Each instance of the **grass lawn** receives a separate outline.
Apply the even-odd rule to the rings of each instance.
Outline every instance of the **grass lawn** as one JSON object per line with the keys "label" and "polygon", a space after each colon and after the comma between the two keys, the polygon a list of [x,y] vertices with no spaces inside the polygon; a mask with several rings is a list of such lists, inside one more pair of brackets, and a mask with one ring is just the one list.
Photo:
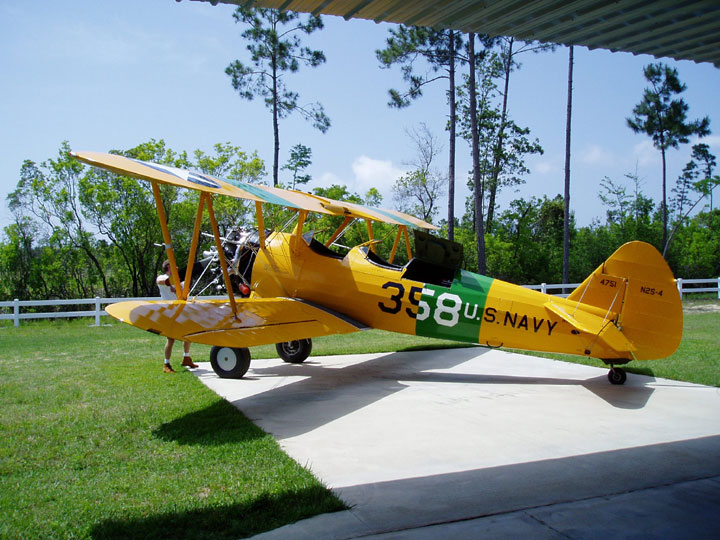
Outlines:
{"label": "grass lawn", "polygon": [[[315,514],[343,509],[344,505],[306,470],[282,452],[273,438],[248,421],[241,413],[206,388],[190,373],[181,369],[173,376],[161,372],[163,338],[118,323],[101,327],[88,327],[88,320],[25,322],[18,328],[0,326],[0,406],[0,538],[237,538],[265,531]],[[631,364],[631,371],[720,386],[720,311],[698,311],[685,314],[685,334],[679,350],[670,359]],[[374,331],[314,340],[313,355],[392,351],[419,348],[459,346],[451,342]],[[253,358],[276,357],[274,346],[252,348]],[[206,361],[210,347],[193,345],[194,359]],[[578,357],[561,357],[565,360],[601,365]],[[174,363],[178,369],[181,348],[177,344]]]}
{"label": "grass lawn", "polygon": [[161,373],[163,339],[125,325],[95,328],[87,326],[87,321],[60,322],[44,322],[0,329],[0,480],[0,538],[236,538],[267,530],[319,513],[343,509],[344,505],[306,470],[282,452],[274,439],[251,423],[231,405],[218,397],[184,369],[172,376]]}

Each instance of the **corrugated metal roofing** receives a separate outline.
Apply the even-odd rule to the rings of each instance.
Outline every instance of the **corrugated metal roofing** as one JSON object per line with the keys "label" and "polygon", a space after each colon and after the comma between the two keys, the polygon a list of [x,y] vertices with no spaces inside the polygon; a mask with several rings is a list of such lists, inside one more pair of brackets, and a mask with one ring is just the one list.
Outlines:
{"label": "corrugated metal roofing", "polygon": [[598,48],[701,62],[710,62],[720,68],[720,0],[714,0],[506,0],[192,0],[220,3],[273,8],[318,14],[337,15],[347,19],[356,18],[439,28],[450,28],[466,32],[470,31],[482,34],[511,36],[524,41],[534,40],[567,45],[582,45],[592,49]]}

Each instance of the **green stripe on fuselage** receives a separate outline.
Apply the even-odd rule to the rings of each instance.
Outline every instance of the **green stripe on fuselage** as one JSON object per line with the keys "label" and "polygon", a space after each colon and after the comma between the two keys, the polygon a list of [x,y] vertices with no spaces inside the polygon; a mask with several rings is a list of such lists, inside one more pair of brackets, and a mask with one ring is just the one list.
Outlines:
{"label": "green stripe on fuselage", "polygon": [[[422,336],[433,337],[467,342],[478,343],[480,328],[488,293],[494,279],[484,276],[460,270],[456,276],[450,288],[429,284],[424,287],[416,325],[416,334]],[[424,309],[424,303],[430,309]]]}

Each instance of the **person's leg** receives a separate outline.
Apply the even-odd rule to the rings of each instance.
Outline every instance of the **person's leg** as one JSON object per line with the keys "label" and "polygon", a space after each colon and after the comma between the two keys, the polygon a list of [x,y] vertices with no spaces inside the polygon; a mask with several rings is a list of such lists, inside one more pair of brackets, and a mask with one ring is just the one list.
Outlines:
{"label": "person's leg", "polygon": [[191,368],[197,368],[198,366],[192,360],[190,354],[190,342],[183,342],[184,351],[184,355],[182,365]]}
{"label": "person's leg", "polygon": [[170,363],[170,360],[174,343],[174,339],[168,337],[164,350],[164,354],[165,354],[163,370],[166,373],[173,373],[174,371]]}

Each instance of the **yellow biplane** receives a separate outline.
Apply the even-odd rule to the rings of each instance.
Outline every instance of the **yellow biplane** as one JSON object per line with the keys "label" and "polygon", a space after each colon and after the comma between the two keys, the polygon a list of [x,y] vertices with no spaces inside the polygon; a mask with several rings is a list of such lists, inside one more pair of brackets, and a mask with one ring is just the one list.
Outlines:
{"label": "yellow biplane", "polygon": [[[627,373],[617,366],[631,361],[663,358],[675,352],[682,335],[682,304],[671,272],[662,256],[651,245],[637,241],[623,245],[566,298],[555,297],[461,269],[462,246],[427,233],[435,226],[400,212],[333,200],[302,192],[226,180],[207,175],[105,153],[71,152],[75,158],[90,165],[151,182],[174,284],[184,282],[176,301],[126,301],[107,306],[107,312],[119,320],[148,331],[179,340],[211,345],[210,362],[219,377],[241,378],[250,367],[249,347],[274,343],[283,361],[301,364],[310,354],[313,337],[359,331],[369,328],[476,343],[487,346],[563,353],[599,358],[611,367],[607,378],[614,384],[624,384]],[[180,277],[160,195],[159,183],[201,191],[186,275]],[[204,210],[208,213],[227,299],[188,298]],[[238,234],[234,240],[221,238],[213,209],[213,198],[222,195],[256,202],[257,231]],[[265,231],[263,204],[281,205],[297,213],[293,232]],[[303,229],[310,213],[342,216],[345,220],[324,244]],[[355,219],[366,221],[369,241],[352,248],[344,255],[333,249],[333,243]],[[389,260],[385,260],[374,251],[373,222],[381,222],[398,226]],[[410,262],[402,266],[392,263],[402,240]],[[416,253],[412,254],[408,229],[414,229]]]}

